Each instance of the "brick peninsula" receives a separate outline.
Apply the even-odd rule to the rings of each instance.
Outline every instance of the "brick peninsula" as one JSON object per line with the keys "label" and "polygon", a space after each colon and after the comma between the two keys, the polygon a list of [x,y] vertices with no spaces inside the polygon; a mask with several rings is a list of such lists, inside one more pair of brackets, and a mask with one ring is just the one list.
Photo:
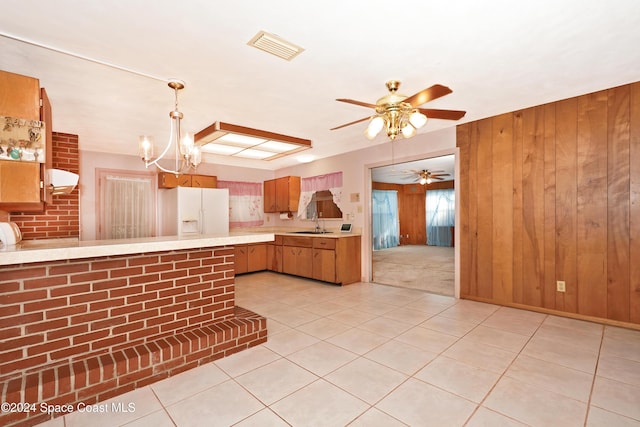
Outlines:
{"label": "brick peninsula", "polygon": [[[274,241],[273,233],[232,233],[225,235],[185,237],[168,237],[99,241],[79,241],[75,239],[59,239],[24,241],[14,246],[0,247],[0,384],[3,403],[63,405],[94,404],[261,343],[267,340],[266,318],[235,305],[234,245]],[[53,417],[37,410],[4,412],[0,416],[0,425],[32,425]]]}

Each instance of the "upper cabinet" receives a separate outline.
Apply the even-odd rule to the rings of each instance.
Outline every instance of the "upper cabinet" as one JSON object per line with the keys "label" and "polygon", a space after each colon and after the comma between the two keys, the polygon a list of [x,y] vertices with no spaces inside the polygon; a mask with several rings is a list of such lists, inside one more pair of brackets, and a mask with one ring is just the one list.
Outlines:
{"label": "upper cabinet", "polygon": [[205,188],[217,188],[217,176],[199,175],[190,175],[186,174],[177,176],[173,173],[161,172],[158,175],[158,188],[190,187]]}
{"label": "upper cabinet", "polygon": [[264,181],[264,212],[268,213],[289,212],[294,212],[298,210],[298,206],[300,195],[300,177],[296,176],[285,177]]}
{"label": "upper cabinet", "polygon": [[[45,163],[40,163],[36,161],[24,161],[11,155],[18,152],[9,147],[13,142],[1,141],[0,146],[0,210],[11,211],[43,211],[47,195],[43,189],[43,181],[44,171],[51,166],[52,117],[50,104],[45,91],[39,87],[39,79],[7,72],[0,70],[0,116],[29,121],[44,121],[46,133],[40,136],[44,142],[44,155]],[[30,135],[32,130],[28,129]]]}
{"label": "upper cabinet", "polygon": [[0,71],[0,111],[0,115],[31,120],[40,120],[40,93],[39,80],[35,78],[20,75],[3,71]]}

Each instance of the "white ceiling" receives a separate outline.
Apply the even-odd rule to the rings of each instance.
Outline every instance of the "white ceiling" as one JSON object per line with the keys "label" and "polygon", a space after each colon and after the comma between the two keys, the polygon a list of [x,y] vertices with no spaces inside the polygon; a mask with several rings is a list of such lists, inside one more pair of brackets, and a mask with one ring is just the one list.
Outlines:
{"label": "white ceiling", "polygon": [[[162,142],[169,131],[168,113],[173,107],[173,94],[162,80],[177,77],[187,83],[180,95],[180,109],[185,115],[182,128],[198,131],[217,120],[313,140],[313,149],[306,152],[320,158],[388,142],[382,135],[370,142],[362,135],[366,122],[334,131],[328,129],[370,115],[369,109],[334,101],[340,97],[373,103],[387,92],[384,83],[391,78],[403,81],[399,92],[410,95],[436,83],[451,87],[454,93],[429,103],[424,107],[467,110],[467,115],[459,122],[432,120],[419,132],[425,133],[469,121],[640,80],[640,0],[545,0],[524,2],[509,0],[414,0],[401,2],[328,0],[312,3],[296,0],[251,1],[185,0],[179,2],[162,0],[92,1],[82,0],[3,0],[0,18],[0,69],[39,78],[53,103],[54,131],[79,134],[81,149],[136,155],[138,134],[150,134]],[[306,49],[290,63],[246,45],[259,30],[270,31]],[[294,156],[268,162],[212,157],[204,161],[276,170],[297,163]],[[130,69],[132,73],[62,54],[60,50]]]}

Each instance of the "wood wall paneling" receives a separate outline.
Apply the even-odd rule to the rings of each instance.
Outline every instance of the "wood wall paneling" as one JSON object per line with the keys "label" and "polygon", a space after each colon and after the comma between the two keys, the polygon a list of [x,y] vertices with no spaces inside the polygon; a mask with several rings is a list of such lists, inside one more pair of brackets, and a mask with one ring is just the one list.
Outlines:
{"label": "wood wall paneling", "polygon": [[556,104],[546,104],[544,108],[544,227],[544,271],[543,296],[544,306],[552,309],[556,308],[556,266],[556,212],[555,207],[556,203],[556,177],[555,172],[556,168],[555,149],[556,143],[555,139],[556,131]]}
{"label": "wood wall paneling", "polygon": [[634,159],[630,163],[630,236],[629,259],[633,260],[630,264],[630,284],[629,288],[630,300],[630,322],[640,324],[640,262],[636,261],[640,259],[640,143],[640,83],[636,83],[631,86],[630,95],[630,159]]}
{"label": "wood wall paneling", "polygon": [[577,200],[577,244],[578,286],[578,312],[586,315],[606,318],[607,278],[607,134],[607,92],[598,92],[579,97],[578,101]]}
{"label": "wood wall paneling", "polygon": [[608,144],[607,155],[607,258],[607,316],[611,319],[628,322],[630,318],[630,295],[628,291],[630,280],[630,271],[629,244],[630,238],[629,219],[630,197],[630,138],[629,133],[630,111],[630,85],[608,90],[607,117],[607,140]]}
{"label": "wood wall paneling", "polygon": [[522,170],[523,214],[523,226],[521,236],[522,241],[523,273],[523,304],[543,307],[544,269],[543,261],[544,257],[544,109],[540,106],[523,111],[523,139],[522,150],[523,166]]}
{"label": "wood wall paneling", "polygon": [[556,309],[573,313],[577,313],[577,219],[575,214],[577,210],[577,97],[556,103],[556,141],[555,152],[556,168],[555,172],[556,180],[556,198],[555,202],[556,220],[556,240],[555,244],[556,262],[555,270],[557,280],[566,281],[566,293],[556,293]]}
{"label": "wood wall paneling", "polygon": [[477,143],[478,149],[478,155],[475,173],[478,185],[476,202],[478,222],[477,227],[477,276],[479,297],[493,298],[492,262],[493,256],[493,220],[492,165],[493,145],[492,138],[493,130],[492,121],[480,121],[478,125]]}
{"label": "wood wall paneling", "polygon": [[[640,258],[640,82],[460,125],[457,130],[457,143],[460,150],[460,275],[462,296],[495,303],[522,306],[627,324],[640,325],[640,263],[634,261]],[[556,280],[566,281],[566,292],[556,292]]]}
{"label": "wood wall paneling", "polygon": [[[469,219],[469,203],[470,191],[459,192],[458,207],[460,232],[459,230],[460,241],[465,243],[459,247],[460,261],[461,268],[459,272],[460,280],[460,294],[464,296],[470,294],[470,280],[468,267],[471,263],[470,254],[470,245],[471,237]],[[459,149],[459,162],[460,168],[458,185],[462,188],[470,188],[469,175],[469,169],[468,162],[470,158],[470,127],[462,127],[458,126],[456,130],[456,138]]]}
{"label": "wood wall paneling", "polygon": [[503,302],[512,301],[513,251],[513,165],[511,161],[513,154],[513,122],[511,114],[497,116],[493,122],[491,167],[492,175],[492,238],[493,242],[492,259],[492,293],[494,300]]}

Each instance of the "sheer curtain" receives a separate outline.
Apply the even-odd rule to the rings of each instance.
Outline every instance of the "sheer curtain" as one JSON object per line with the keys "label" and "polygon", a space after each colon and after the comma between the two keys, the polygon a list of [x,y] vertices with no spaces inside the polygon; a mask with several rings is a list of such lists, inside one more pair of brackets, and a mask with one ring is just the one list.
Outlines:
{"label": "sheer curtain", "polygon": [[397,191],[393,190],[373,190],[372,222],[373,228],[373,248],[375,250],[398,246],[399,242],[399,224]]}
{"label": "sheer curtain", "polygon": [[262,226],[264,224],[263,215],[263,183],[255,182],[223,181],[217,181],[217,188],[227,188],[229,191],[229,225],[231,228],[238,227]]}
{"label": "sheer curtain", "polygon": [[155,219],[155,194],[153,190],[153,177],[143,177],[114,174],[103,174],[100,178],[100,216],[98,237],[105,239],[116,239],[150,237],[154,235]]}
{"label": "sheer curtain", "polygon": [[426,210],[427,244],[434,246],[452,246],[452,230],[455,223],[455,193],[454,189],[444,189],[442,190],[428,190],[426,193]]}
{"label": "sheer curtain", "polygon": [[297,217],[302,218],[306,218],[307,207],[311,201],[315,192],[327,190],[332,193],[334,203],[342,210],[341,202],[342,200],[342,171],[321,175],[301,179],[301,191],[298,210]]}

